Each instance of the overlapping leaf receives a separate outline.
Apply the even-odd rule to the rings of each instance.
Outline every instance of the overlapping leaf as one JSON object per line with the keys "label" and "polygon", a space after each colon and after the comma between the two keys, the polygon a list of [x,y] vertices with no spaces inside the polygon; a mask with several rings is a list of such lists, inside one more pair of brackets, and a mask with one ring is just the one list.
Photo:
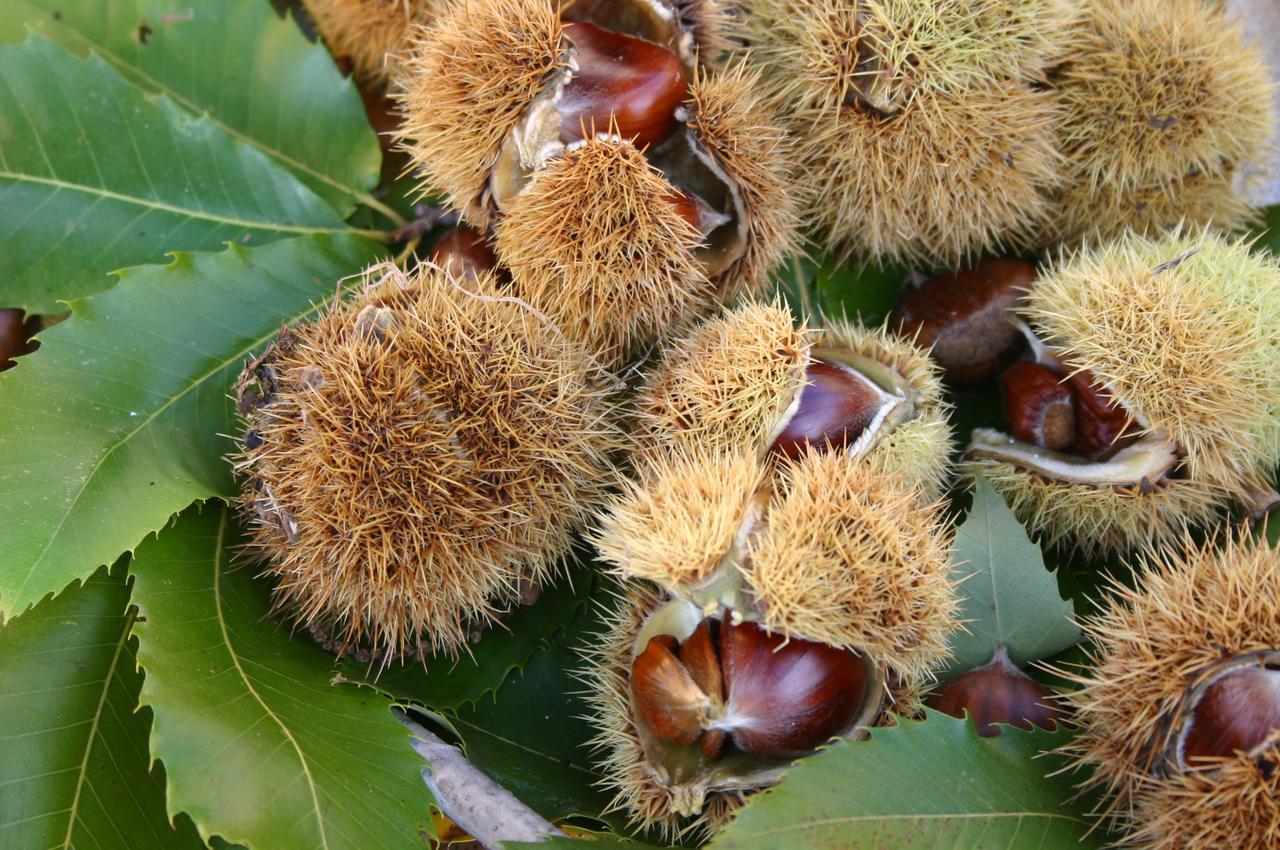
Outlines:
{"label": "overlapping leaf", "polygon": [[0,302],[41,313],[61,310],[59,302],[105,290],[115,281],[107,273],[125,266],[162,260],[168,250],[217,250],[226,241],[262,244],[285,237],[342,229],[337,213],[289,172],[256,149],[230,137],[207,118],[193,117],[165,98],[150,96],[127,82],[100,57],[78,58],[42,37],[34,36],[20,45],[0,45],[0,210],[0,268],[6,269]]}
{"label": "overlapping leaf", "polygon": [[869,741],[840,743],[797,764],[780,785],[753,798],[726,831],[709,845],[716,850],[815,850],[837,847],[847,850],[959,850],[966,847],[987,850],[1086,850],[1106,843],[1099,835],[1086,836],[1089,826],[1079,805],[1067,802],[1075,794],[1069,777],[1047,777],[1061,765],[1058,760],[1039,755],[1063,742],[1066,733],[1026,732],[1007,728],[996,738],[978,738],[970,721],[931,714],[926,721],[904,721],[894,728],[874,730]]}
{"label": "overlapping leaf", "polygon": [[[580,696],[585,686],[572,675],[584,665],[579,651],[595,638],[600,626],[595,605],[581,612],[567,634],[557,635],[547,649],[538,653],[490,698],[445,715],[462,737],[467,757],[479,768],[549,820],[555,821],[573,815],[597,816],[609,802],[609,795],[594,785],[601,779],[592,766],[592,753],[587,744],[593,730],[585,718],[589,710]],[[617,829],[623,826],[621,819],[615,816],[604,819]]]}
{"label": "overlapping leaf", "polygon": [[256,148],[291,171],[345,217],[377,182],[381,155],[355,87],[339,73],[323,46],[309,42],[292,21],[276,16],[267,0],[5,0],[4,14],[0,15],[0,39],[20,42],[29,26],[82,55],[91,51],[104,58],[128,80],[147,92],[165,95],[194,114],[207,113],[213,122],[232,136]]}
{"label": "overlapping leaf", "polygon": [[218,254],[179,254],[170,265],[127,270],[116,290],[73,306],[73,317],[43,334],[41,350],[0,377],[0,593],[0,613],[8,617],[114,559],[193,501],[234,492],[226,454],[231,448],[234,409],[227,390],[249,354],[261,349],[284,322],[312,313],[335,289],[335,281],[356,271],[377,255],[377,247],[364,239],[343,235],[303,237],[252,250],[236,247]]}
{"label": "overlapping leaf", "polygon": [[417,703],[434,710],[459,709],[468,704],[473,704],[500,687],[510,673],[521,666],[559,632],[565,629],[585,605],[592,587],[592,576],[585,564],[575,563],[554,585],[544,588],[536,603],[519,607],[504,617],[456,660],[443,656],[381,670],[355,661],[344,661],[338,669],[350,680],[367,682],[407,703]]}
{"label": "overlapping leaf", "polygon": [[953,633],[951,674],[958,674],[990,661],[998,644],[1006,647],[1013,662],[1020,665],[1053,655],[1077,643],[1081,633],[1074,621],[1072,604],[1061,597],[1056,577],[1046,569],[1040,548],[1031,541],[1016,517],[985,479],[976,478],[972,509],[958,529],[951,562],[957,577],[966,577],[960,587],[965,630]]}
{"label": "overlapping leaf", "polygon": [[391,713],[391,701],[369,688],[331,682],[331,655],[291,635],[288,630],[267,617],[270,590],[247,570],[229,570],[228,561],[240,542],[230,510],[211,504],[203,512],[189,511],[159,537],[140,546],[131,568],[135,578],[133,599],[138,608],[138,659],[146,671],[141,700],[155,711],[151,752],[166,764],[170,809],[186,811],[206,838],[215,834],[256,848],[293,847],[329,850],[405,850],[428,845],[430,797],[421,780],[422,761],[408,745],[408,732]]}
{"label": "overlapping leaf", "polygon": [[150,770],[148,751],[149,712],[136,712],[142,677],[134,661],[136,642],[128,639],[133,618],[122,570],[110,578],[105,567],[87,581],[42,604],[0,628],[0,818],[0,848],[97,848],[101,850],[199,850],[204,846],[189,820],[180,817],[174,827],[165,812],[163,769]]}

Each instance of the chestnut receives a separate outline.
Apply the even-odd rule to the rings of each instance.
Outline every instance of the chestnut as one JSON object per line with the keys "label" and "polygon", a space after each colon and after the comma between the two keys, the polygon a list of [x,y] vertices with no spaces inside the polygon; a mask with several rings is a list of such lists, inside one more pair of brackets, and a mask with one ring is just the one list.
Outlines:
{"label": "chestnut", "polygon": [[1182,742],[1181,755],[1185,763],[1215,758],[1230,757],[1239,752],[1254,754],[1261,746],[1280,744],[1280,668],[1261,666],[1247,666],[1227,672],[1206,688],[1194,708]]}
{"label": "chestnut", "polygon": [[1011,662],[1004,647],[1000,645],[989,663],[939,685],[926,696],[925,705],[957,718],[969,712],[979,736],[994,737],[1001,733],[996,723],[1012,725],[1030,731],[1034,726],[1052,730],[1055,722],[1069,715],[1049,690],[1028,676]]}
{"label": "chestnut", "polygon": [[1133,418],[1122,406],[1117,404],[1105,390],[1094,385],[1094,374],[1086,370],[1072,375],[1070,381],[1074,393],[1076,432],[1071,451],[1075,454],[1090,460],[1107,459],[1126,444]]}
{"label": "chestnut", "polygon": [[431,250],[430,259],[455,278],[460,279],[474,277],[483,272],[493,270],[497,264],[496,258],[483,235],[470,227],[459,226],[450,230],[439,239]]}
{"label": "chestnut", "polygon": [[764,758],[789,759],[806,754],[851,727],[873,697],[874,672],[870,663],[858,653],[798,638],[786,640],[749,621],[736,624],[726,620],[704,619],[682,644],[666,634],[654,637],[634,660],[631,673],[631,693],[638,719],[657,739],[682,746],[696,743],[708,759],[718,759],[727,748]]}
{"label": "chestnut", "polygon": [[1095,376],[1086,370],[1073,374],[1051,358],[1041,361],[1021,361],[1011,366],[1001,374],[1005,419],[1013,436],[1022,442],[1056,451],[1066,451],[1088,461],[1107,460],[1134,439],[1132,416],[1103,389],[1095,385]]}
{"label": "chestnut", "polygon": [[686,98],[688,83],[680,58],[666,47],[642,38],[617,32],[586,22],[571,22],[564,25],[565,36],[574,45],[577,68],[556,105],[560,118],[561,141],[569,143],[599,132],[613,132],[641,147],[659,144],[671,135],[677,127],[676,110]]}
{"label": "chestnut", "polygon": [[872,383],[849,367],[833,362],[815,360],[804,368],[805,383],[795,404],[795,408],[772,444],[771,450],[794,460],[810,446],[825,448],[841,447],[854,442],[874,421],[882,406],[882,394]]}
{"label": "chestnut", "polygon": [[971,268],[932,278],[907,295],[890,315],[889,327],[923,347],[932,349],[931,356],[943,369],[950,380],[963,383],[980,381],[993,377],[1018,349],[1021,338],[1011,319],[1015,308],[1035,279],[1035,269],[1021,260],[1000,258],[984,260]]}
{"label": "chestnut", "polygon": [[1005,416],[1013,436],[1022,441],[1054,450],[1062,450],[1071,447],[1076,439],[1076,420],[1072,388],[1055,371],[1037,363],[1022,361],[1008,368],[1001,376]]}

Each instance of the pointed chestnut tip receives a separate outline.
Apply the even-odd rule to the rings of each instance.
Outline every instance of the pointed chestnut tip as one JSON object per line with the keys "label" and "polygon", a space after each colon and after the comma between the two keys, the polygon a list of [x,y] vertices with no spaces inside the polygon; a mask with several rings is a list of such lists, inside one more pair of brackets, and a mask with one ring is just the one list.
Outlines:
{"label": "pointed chestnut tip", "polygon": [[561,139],[566,142],[576,141],[593,132],[606,132],[613,126],[621,137],[641,148],[659,144],[672,134],[677,126],[676,110],[687,97],[688,82],[682,63],[677,55],[662,45],[585,22],[573,22],[565,25],[564,33],[576,50],[577,69],[556,106],[561,115]]}
{"label": "pointed chestnut tip", "polygon": [[1189,764],[1208,759],[1230,757],[1237,753],[1256,754],[1259,748],[1280,743],[1280,670],[1262,666],[1253,666],[1227,673],[1207,688],[1194,709],[1182,746],[1183,760]]}
{"label": "pointed chestnut tip", "polygon": [[1069,717],[1068,712],[1055,695],[1008,661],[1007,656],[999,653],[992,662],[939,685],[925,697],[925,705],[956,718],[962,718],[967,710],[972,718],[978,734],[983,737],[993,737],[1000,734],[999,724],[1011,725],[1030,731],[1034,726],[1051,731],[1057,722]]}
{"label": "pointed chestnut tip", "polygon": [[816,359],[805,367],[805,382],[794,410],[774,442],[772,450],[790,459],[796,459],[811,446],[820,450],[837,449],[854,443],[873,422],[880,408],[881,397],[870,381],[845,366]]}

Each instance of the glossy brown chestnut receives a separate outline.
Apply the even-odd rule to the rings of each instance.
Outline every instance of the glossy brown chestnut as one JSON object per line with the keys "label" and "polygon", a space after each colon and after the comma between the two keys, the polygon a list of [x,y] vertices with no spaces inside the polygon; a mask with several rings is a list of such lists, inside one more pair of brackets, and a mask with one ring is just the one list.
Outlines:
{"label": "glossy brown chestnut", "polygon": [[1128,442],[1125,438],[1133,423],[1132,417],[1120,406],[1114,403],[1107,392],[1093,385],[1095,378],[1091,372],[1084,371],[1071,376],[1070,381],[1074,393],[1075,411],[1075,437],[1071,449],[1073,453],[1091,460],[1102,460],[1110,457]]}
{"label": "glossy brown chestnut", "polygon": [[1236,751],[1250,753],[1280,732],[1280,670],[1259,666],[1245,668],[1228,673],[1208,687],[1195,707],[1183,743],[1183,759],[1189,763],[1210,758],[1232,756]]}
{"label": "glossy brown chestnut", "polygon": [[858,654],[819,643],[795,639],[788,642],[750,622],[725,628],[722,643],[722,663],[728,700],[726,717],[733,743],[741,750],[762,756],[793,757],[810,751],[840,733],[853,722],[868,699],[872,673],[869,663]]}
{"label": "glossy brown chestnut", "polygon": [[1024,442],[1055,450],[1067,449],[1075,443],[1077,430],[1072,387],[1054,371],[1037,363],[1022,360],[1006,370],[1001,377],[1004,400],[1005,417],[1013,436]]}
{"label": "glossy brown chestnut", "polygon": [[671,637],[653,638],[632,664],[632,693],[639,718],[658,739],[682,745],[697,743],[708,758],[717,758],[729,744],[741,752],[772,758],[788,758],[803,755],[849,728],[869,700],[874,672],[868,662],[856,653],[796,638],[788,642],[752,623],[735,624],[707,619],[673,653]]}
{"label": "glossy brown chestnut", "polygon": [[879,408],[879,396],[869,382],[845,366],[818,360],[811,363],[805,369],[806,385],[802,388],[796,408],[772,446],[772,450],[794,460],[809,446],[824,448],[842,447],[855,441],[873,421]]}
{"label": "glossy brown chestnut", "polygon": [[974,382],[993,377],[1021,346],[1021,336],[1010,320],[1014,309],[1034,280],[1036,272],[1028,263],[1012,259],[988,259],[971,268],[932,278],[907,295],[890,316],[889,325],[904,336],[915,339],[921,346],[932,349],[931,356],[945,371],[948,378],[957,382]]}
{"label": "glossy brown chestnut", "polygon": [[433,247],[429,258],[457,279],[473,277],[483,272],[493,270],[497,265],[496,257],[481,234],[471,228],[464,226],[459,226],[452,229],[439,239]]}
{"label": "glossy brown chestnut", "polygon": [[925,705],[958,718],[963,717],[966,710],[972,717],[978,734],[984,737],[993,737],[1001,733],[997,723],[1007,724],[1028,730],[1035,726],[1052,730],[1056,721],[1066,718],[1067,713],[1057,702],[1051,692],[1013,665],[1002,646],[992,662],[939,685],[925,697]]}
{"label": "glossy brown chestnut", "polygon": [[679,58],[671,50],[648,40],[615,32],[584,21],[565,24],[564,32],[575,48],[578,67],[556,107],[561,115],[560,131],[563,142],[577,141],[594,132],[609,132],[613,121],[619,135],[641,147],[659,144],[674,132],[678,124],[675,113],[687,95],[687,78]]}

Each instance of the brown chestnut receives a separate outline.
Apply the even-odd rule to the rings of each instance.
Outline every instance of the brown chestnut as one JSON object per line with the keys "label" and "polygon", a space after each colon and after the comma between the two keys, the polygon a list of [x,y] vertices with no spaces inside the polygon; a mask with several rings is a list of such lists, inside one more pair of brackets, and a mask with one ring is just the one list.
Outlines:
{"label": "brown chestnut", "polygon": [[1006,649],[1002,646],[997,648],[992,662],[939,685],[925,697],[925,705],[960,719],[967,711],[973,719],[978,735],[991,738],[1000,734],[997,723],[1012,725],[1029,731],[1035,726],[1051,730],[1057,721],[1067,717],[1067,713],[1049,690],[1029,677],[1010,661]]}
{"label": "brown chestnut", "polygon": [[1028,264],[1016,259],[988,259],[971,268],[932,278],[907,295],[890,316],[889,326],[908,338],[914,337],[921,346],[932,349],[931,356],[944,370],[948,378],[957,382],[977,382],[994,376],[1019,348],[1021,336],[1010,319],[1017,304],[1034,281],[1036,271]]}
{"label": "brown chestnut", "polygon": [[584,21],[565,24],[564,33],[575,48],[577,68],[557,104],[562,142],[573,142],[597,132],[609,132],[613,123],[619,136],[643,147],[660,143],[673,133],[677,126],[676,111],[687,95],[687,78],[679,56],[665,47],[645,39],[615,32]]}
{"label": "brown chestnut", "polygon": [[484,272],[493,270],[497,265],[496,257],[483,236],[473,229],[465,226],[458,226],[445,233],[432,248],[430,259],[457,279],[472,277]]}
{"label": "brown chestnut", "polygon": [[1280,731],[1280,670],[1262,666],[1251,666],[1229,672],[1207,687],[1193,710],[1182,746],[1182,757],[1187,763],[1231,756],[1238,752],[1253,754],[1259,747],[1268,743],[1280,743],[1276,736]]}
{"label": "brown chestnut", "polygon": [[769,758],[791,758],[805,754],[850,728],[872,697],[874,672],[869,662],[857,653],[795,638],[788,641],[748,621],[741,624],[705,619],[685,641],[672,650],[673,637],[652,638],[632,666],[631,692],[639,720],[660,740],[682,745],[697,743],[705,756],[714,759],[729,745],[738,751]]}
{"label": "brown chestnut", "polygon": [[839,364],[816,360],[805,368],[806,383],[800,393],[795,409],[772,445],[772,450],[794,460],[809,446],[824,448],[841,447],[854,442],[873,421],[881,406],[881,398],[874,385],[850,368]]}
{"label": "brown chestnut", "polygon": [[1135,438],[1132,416],[1103,389],[1094,386],[1094,376],[1088,370],[1072,374],[1056,363],[1021,361],[1007,368],[1001,377],[1004,400],[1004,415],[1012,435],[1022,442],[1057,451],[1067,451],[1083,459],[1095,461],[1108,459]]}
{"label": "brown chestnut", "polygon": [[1005,417],[1013,436],[1021,441],[1050,449],[1061,450],[1071,447],[1076,439],[1076,417],[1074,408],[1072,387],[1054,371],[1037,363],[1023,361],[1013,365],[1002,374],[1001,381],[1003,392]]}
{"label": "brown chestnut", "polygon": [[1074,392],[1076,432],[1072,448],[1073,453],[1091,460],[1102,460],[1110,457],[1128,442],[1125,438],[1134,420],[1123,407],[1115,403],[1106,391],[1094,385],[1095,376],[1087,370],[1071,375],[1070,382]]}

